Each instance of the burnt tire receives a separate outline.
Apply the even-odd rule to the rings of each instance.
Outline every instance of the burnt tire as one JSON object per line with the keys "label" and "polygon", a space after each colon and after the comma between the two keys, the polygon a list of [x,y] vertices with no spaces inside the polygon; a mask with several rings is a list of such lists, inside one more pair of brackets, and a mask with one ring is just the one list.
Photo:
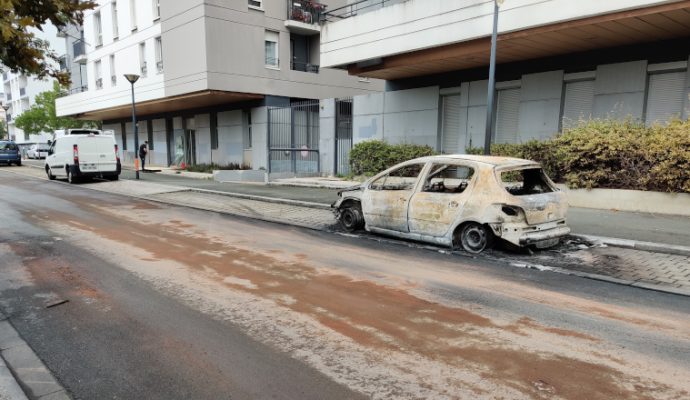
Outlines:
{"label": "burnt tire", "polygon": [[355,231],[364,228],[364,218],[361,210],[358,206],[354,205],[350,205],[341,209],[339,217],[339,221],[344,229],[349,232]]}
{"label": "burnt tire", "polygon": [[475,222],[471,222],[462,226],[459,231],[456,240],[462,249],[468,253],[477,254],[493,246],[494,240],[493,232],[486,226]]}

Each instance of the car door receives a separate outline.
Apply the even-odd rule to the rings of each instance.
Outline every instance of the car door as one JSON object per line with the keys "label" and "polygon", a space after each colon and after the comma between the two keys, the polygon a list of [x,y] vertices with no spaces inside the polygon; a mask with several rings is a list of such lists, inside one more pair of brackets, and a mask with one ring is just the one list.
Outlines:
{"label": "car door", "polygon": [[418,185],[419,178],[425,166],[425,163],[415,163],[402,166],[374,180],[367,188],[363,197],[362,206],[363,213],[369,227],[405,232],[409,232],[407,218],[409,201]]}
{"label": "car door", "polygon": [[471,194],[475,177],[475,171],[471,164],[463,163],[449,163],[437,162],[431,164],[424,176],[419,191],[414,194],[410,200],[408,215],[410,232],[437,237],[445,236],[454,223],[461,214]]}
{"label": "car door", "polygon": [[57,140],[51,143],[45,163],[49,166],[51,170],[53,175],[63,175],[64,169],[64,164],[58,166],[58,155],[56,152],[56,146]]}

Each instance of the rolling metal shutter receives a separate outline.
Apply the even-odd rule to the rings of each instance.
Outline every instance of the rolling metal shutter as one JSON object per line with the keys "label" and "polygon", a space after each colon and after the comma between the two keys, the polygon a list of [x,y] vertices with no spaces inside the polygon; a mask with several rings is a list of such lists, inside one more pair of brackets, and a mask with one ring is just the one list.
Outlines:
{"label": "rolling metal shutter", "polygon": [[588,80],[586,81],[570,82],[566,84],[564,105],[562,123],[565,128],[577,125],[579,121],[591,119],[594,99],[594,80]]}
{"label": "rolling metal shutter", "polygon": [[520,102],[520,97],[521,91],[519,87],[512,89],[507,89],[498,91],[498,97],[496,121],[496,130],[495,143],[517,143],[518,137]]}
{"label": "rolling metal shutter", "polygon": [[686,91],[686,72],[676,72],[655,74],[649,75],[649,85],[647,97],[646,112],[646,121],[647,125],[651,125],[655,123],[665,123],[675,117],[680,117],[683,109],[684,98]]}
{"label": "rolling metal shutter", "polygon": [[461,113],[461,95],[443,96],[442,121],[442,127],[441,152],[444,154],[454,154],[464,152],[464,149],[460,149],[460,140],[461,124],[464,122]]}

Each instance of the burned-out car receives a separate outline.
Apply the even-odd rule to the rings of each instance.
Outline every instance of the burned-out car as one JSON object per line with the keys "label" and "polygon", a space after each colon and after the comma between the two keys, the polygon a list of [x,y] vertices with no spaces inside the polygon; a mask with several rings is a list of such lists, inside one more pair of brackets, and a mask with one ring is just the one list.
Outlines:
{"label": "burned-out car", "polygon": [[463,155],[445,155],[419,158],[399,164],[369,179],[361,185],[340,191],[338,200],[332,205],[339,220],[345,229],[352,231],[363,228],[371,232],[460,248],[472,253],[478,253],[491,246],[497,238],[521,247],[532,245],[539,248],[551,247],[571,231],[566,224],[567,203],[564,195],[545,174],[538,163],[522,159],[502,157]]}

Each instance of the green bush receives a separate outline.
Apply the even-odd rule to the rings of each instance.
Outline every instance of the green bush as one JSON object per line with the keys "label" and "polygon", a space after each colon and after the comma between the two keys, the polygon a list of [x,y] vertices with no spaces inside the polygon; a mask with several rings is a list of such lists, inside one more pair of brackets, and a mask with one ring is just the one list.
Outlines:
{"label": "green bush", "polygon": [[350,152],[350,164],[353,175],[373,175],[401,162],[412,159],[437,154],[432,147],[426,145],[400,144],[393,145],[379,140],[371,140],[357,143]]}
{"label": "green bush", "polygon": [[[690,193],[690,121],[673,121],[666,125],[649,126],[631,121],[592,120],[583,122],[553,139],[542,141],[533,140],[520,144],[492,144],[492,155],[508,156],[528,159],[540,162],[549,176],[556,182],[566,183],[570,188],[609,188]],[[482,154],[482,148],[470,148],[467,153]]]}

